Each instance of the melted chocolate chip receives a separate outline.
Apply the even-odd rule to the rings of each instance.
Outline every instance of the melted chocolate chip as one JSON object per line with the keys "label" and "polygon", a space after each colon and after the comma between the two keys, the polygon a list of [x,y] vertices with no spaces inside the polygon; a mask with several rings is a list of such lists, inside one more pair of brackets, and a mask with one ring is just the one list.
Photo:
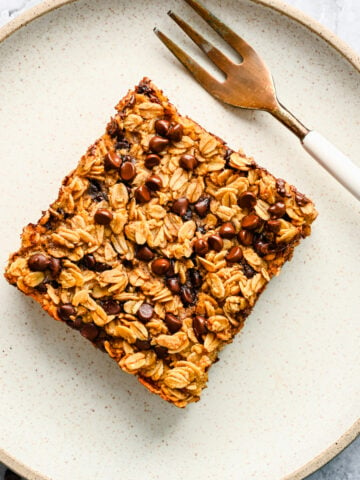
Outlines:
{"label": "melted chocolate chip", "polygon": [[194,205],[194,209],[198,215],[202,218],[206,216],[207,215],[210,204],[210,198],[208,197],[201,197]]}
{"label": "melted chocolate chip", "polygon": [[165,318],[165,323],[169,331],[173,334],[180,330],[182,326],[182,322],[178,317],[171,313],[166,313]]}
{"label": "melted chocolate chip", "polygon": [[58,307],[57,309],[57,313],[60,318],[65,321],[68,320],[70,320],[70,316],[72,316],[76,314],[76,311],[74,307],[69,303],[65,304],[63,304]]}
{"label": "melted chocolate chip", "polygon": [[149,350],[151,347],[151,341],[149,340],[144,340],[136,339],[135,344],[135,345],[138,349],[138,350],[142,351]]}
{"label": "melted chocolate chip", "polygon": [[121,307],[119,303],[115,300],[107,300],[100,303],[103,309],[106,313],[108,315],[116,315],[120,313],[121,311]]}
{"label": "melted chocolate chip", "polygon": [[202,279],[201,275],[198,270],[192,268],[188,270],[189,281],[194,288],[198,289],[201,287],[202,283]]}
{"label": "melted chocolate chip", "polygon": [[200,343],[203,343],[202,335],[203,335],[207,332],[207,328],[206,325],[207,321],[205,317],[198,315],[193,318],[192,326],[196,337]]}
{"label": "melted chocolate chip", "polygon": [[156,345],[154,348],[154,350],[156,354],[159,359],[163,359],[168,355],[168,351],[167,348],[159,345]]}
{"label": "melted chocolate chip", "polygon": [[116,143],[115,148],[118,150],[129,150],[131,146],[131,144],[126,139],[122,139]]}
{"label": "melted chocolate chip", "polygon": [[278,218],[282,217],[285,213],[286,212],[286,208],[284,202],[280,201],[279,201],[269,207],[268,210],[269,214],[274,218]]}
{"label": "melted chocolate chip", "polygon": [[182,285],[180,295],[180,297],[182,301],[185,306],[193,305],[195,303],[196,297],[194,290],[186,285]]}
{"label": "melted chocolate chip", "polygon": [[170,277],[166,279],[166,286],[168,287],[171,292],[176,294],[180,293],[181,287],[180,281],[179,281],[178,277]]}
{"label": "melted chocolate chip", "polygon": [[261,223],[261,219],[258,215],[254,214],[250,214],[242,218],[241,224],[242,228],[246,230],[254,230],[260,227]]}
{"label": "melted chocolate chip", "polygon": [[91,341],[95,340],[99,333],[99,331],[98,327],[94,324],[92,324],[88,323],[83,325],[80,330],[80,334],[87,339]]}
{"label": "melted chocolate chip", "polygon": [[88,179],[89,181],[89,185],[87,191],[87,192],[91,198],[95,201],[99,202],[105,200],[107,202],[108,198],[107,194],[103,191],[103,187],[102,184],[94,179]]}
{"label": "melted chocolate chip", "polygon": [[256,273],[256,272],[250,265],[245,262],[242,265],[243,271],[245,275],[248,279],[252,278]]}
{"label": "melted chocolate chip", "polygon": [[136,174],[136,168],[134,164],[130,161],[126,161],[121,165],[120,172],[121,179],[127,182],[130,182],[135,178]]}
{"label": "melted chocolate chip", "polygon": [[60,259],[54,257],[50,257],[49,265],[49,269],[53,277],[57,277],[59,274],[61,270],[61,263]]}

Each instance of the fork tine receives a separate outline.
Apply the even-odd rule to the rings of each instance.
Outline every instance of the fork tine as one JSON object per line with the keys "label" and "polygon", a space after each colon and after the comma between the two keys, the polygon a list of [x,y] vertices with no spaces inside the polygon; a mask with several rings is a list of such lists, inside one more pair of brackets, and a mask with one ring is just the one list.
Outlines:
{"label": "fork tine", "polygon": [[187,23],[172,11],[169,11],[168,14],[182,29],[194,42],[205,54],[213,63],[225,73],[229,72],[234,63],[218,49],[201,35],[197,32]]}
{"label": "fork tine", "polygon": [[244,58],[248,53],[256,54],[253,48],[244,40],[231,29],[228,27],[200,3],[196,0],[185,0],[185,2],[197,12],[218,34],[237,52]]}
{"label": "fork tine", "polygon": [[172,40],[159,30],[157,28],[153,28],[155,33],[164,44],[177,58],[190,72],[200,84],[214,96],[218,98],[218,90],[219,82],[212,76],[183,50],[175,44]]}

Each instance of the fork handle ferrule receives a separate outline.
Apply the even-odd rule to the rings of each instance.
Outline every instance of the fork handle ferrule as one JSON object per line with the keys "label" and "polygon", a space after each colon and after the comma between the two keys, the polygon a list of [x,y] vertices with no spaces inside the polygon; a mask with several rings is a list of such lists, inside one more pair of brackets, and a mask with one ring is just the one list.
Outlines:
{"label": "fork handle ferrule", "polygon": [[279,103],[277,103],[276,107],[268,111],[282,123],[297,136],[302,141],[307,134],[309,133],[309,129],[308,129],[289,111],[285,107]]}

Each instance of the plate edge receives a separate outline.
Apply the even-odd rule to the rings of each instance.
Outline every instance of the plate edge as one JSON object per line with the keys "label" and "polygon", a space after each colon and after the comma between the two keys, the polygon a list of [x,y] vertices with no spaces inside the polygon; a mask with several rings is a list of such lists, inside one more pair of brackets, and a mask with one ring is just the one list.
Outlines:
{"label": "plate edge", "polygon": [[[329,29],[313,18],[295,7],[285,3],[281,0],[248,0],[248,1],[274,10],[286,16],[304,26],[318,36],[336,50],[340,54],[360,73],[360,57],[352,48]],[[323,466],[344,450],[348,446],[360,435],[360,417],[337,441],[318,454],[317,456],[295,471],[290,474],[285,476],[280,480],[302,480]],[[68,4],[74,3],[78,0],[46,0],[39,4],[27,10],[0,28],[0,43],[21,28],[25,26],[34,20],[56,9]],[[31,469],[0,448],[0,460],[12,469],[29,480],[52,480]]]}

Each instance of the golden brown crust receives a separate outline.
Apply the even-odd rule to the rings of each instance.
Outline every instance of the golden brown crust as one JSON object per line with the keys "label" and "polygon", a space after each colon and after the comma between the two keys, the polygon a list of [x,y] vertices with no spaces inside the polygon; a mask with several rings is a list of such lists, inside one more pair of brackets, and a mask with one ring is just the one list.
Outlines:
{"label": "golden brown crust", "polygon": [[106,133],[90,147],[75,170],[64,179],[58,197],[37,223],[23,228],[21,249],[11,256],[5,274],[8,281],[33,298],[56,320],[64,321],[109,354],[125,372],[135,374],[147,389],[179,407],[198,400],[207,380],[207,373],[222,347],[233,340],[271,277],[278,274],[284,262],[290,259],[300,239],[310,234],[310,226],[317,214],[312,202],[283,180],[274,177],[241,152],[234,152],[219,138],[208,133],[189,118],[181,116],[162,93],[148,79],[144,79],[134,91],[130,91],[117,105],[117,113],[109,122]]}

